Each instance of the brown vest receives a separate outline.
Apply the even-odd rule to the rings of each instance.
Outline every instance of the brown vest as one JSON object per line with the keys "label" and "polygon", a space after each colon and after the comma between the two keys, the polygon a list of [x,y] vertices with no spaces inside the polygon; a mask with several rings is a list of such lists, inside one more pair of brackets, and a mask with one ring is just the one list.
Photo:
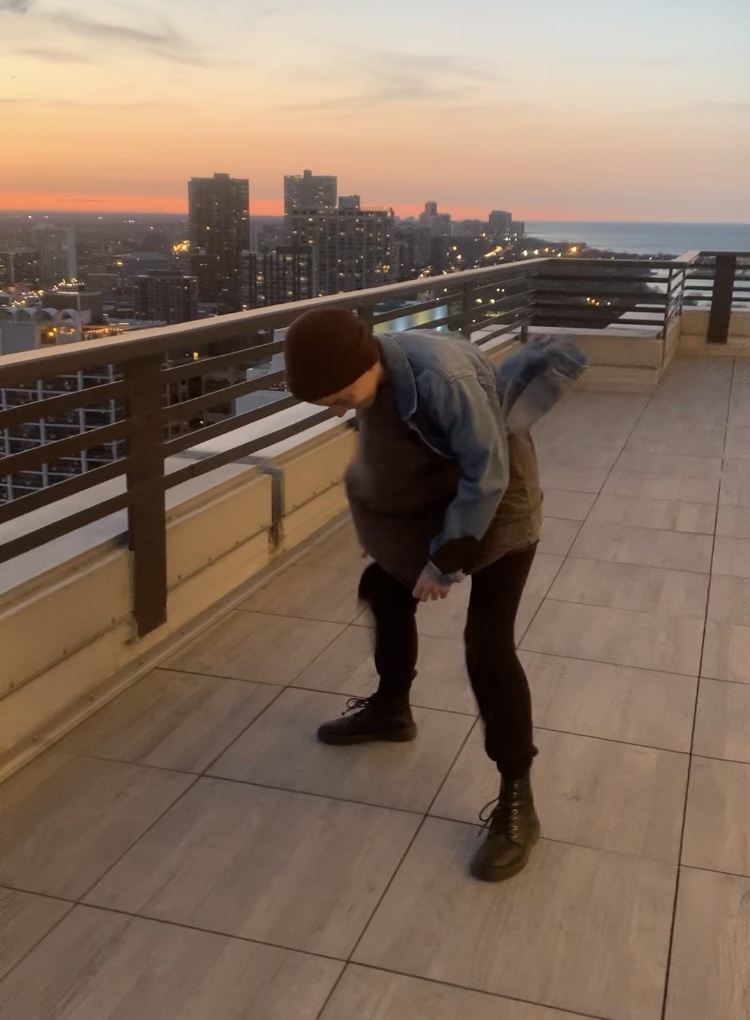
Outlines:
{"label": "brown vest", "polygon": [[[408,584],[413,584],[429,559],[429,543],[440,532],[446,509],[455,496],[460,474],[458,465],[434,452],[398,415],[391,387],[387,384],[380,391],[373,407],[359,413],[359,445],[345,478],[347,494],[356,531],[362,546],[384,570]],[[541,493],[535,449],[529,432],[508,438],[510,478],[508,487],[487,532],[481,541],[473,571],[482,569],[506,554],[526,547],[538,541],[541,525]]]}

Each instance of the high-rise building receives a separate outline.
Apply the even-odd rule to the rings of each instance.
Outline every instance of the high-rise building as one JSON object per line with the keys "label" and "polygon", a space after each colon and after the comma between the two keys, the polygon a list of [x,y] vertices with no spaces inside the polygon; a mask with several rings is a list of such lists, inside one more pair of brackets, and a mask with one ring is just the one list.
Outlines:
{"label": "high-rise building", "polygon": [[398,280],[403,281],[415,278],[429,266],[431,261],[431,241],[432,237],[430,229],[424,225],[412,222],[402,223],[397,224],[395,231],[396,246],[397,250]]}
{"label": "high-rise building", "polygon": [[215,173],[212,178],[192,178],[188,183],[189,201],[189,229],[191,253],[204,254],[215,260],[217,269],[215,281],[212,274],[199,275],[199,295],[201,301],[214,304],[219,312],[237,311],[241,308],[241,289],[242,253],[249,248],[249,182],[245,179],[235,179],[224,173]]}
{"label": "high-rise building", "polygon": [[511,212],[500,210],[492,210],[489,215],[489,229],[491,234],[498,237],[504,237],[511,234],[512,222],[513,218]]}
{"label": "high-rise building", "polygon": [[302,247],[280,246],[274,251],[259,253],[245,252],[246,279],[245,302],[249,308],[264,307],[312,298],[317,294],[317,283],[315,269],[315,251],[310,245]]}
{"label": "high-rise building", "polygon": [[420,213],[419,220],[420,224],[428,228],[433,236],[451,235],[451,217],[450,213],[439,213],[437,202],[431,201],[426,202],[424,211]]}
{"label": "high-rise building", "polygon": [[337,176],[329,176],[315,175],[309,170],[304,170],[303,175],[288,175],[284,177],[284,211],[286,217],[299,209],[335,207],[337,203]]}
{"label": "high-rise building", "polygon": [[134,308],[136,317],[154,322],[164,322],[168,324],[190,321],[198,317],[198,281],[196,277],[174,271],[162,270],[148,273],[137,277],[134,284]]}
{"label": "high-rise building", "polygon": [[6,251],[0,251],[0,287],[26,284],[30,286],[37,286],[39,282],[39,256],[36,249],[28,248],[16,248]]}
{"label": "high-rise building", "polygon": [[[59,310],[37,307],[0,307],[0,355],[77,342],[82,339],[83,327],[79,313],[74,309]],[[117,401],[112,400],[99,405],[88,405],[82,408],[0,429],[0,458],[22,452],[103,426],[110,425],[123,417],[123,409]],[[127,442],[123,439],[107,442],[12,475],[0,476],[0,503],[29,494],[37,490],[125,456]],[[29,402],[54,397],[116,380],[112,365],[27,384],[0,388],[0,410]]]}
{"label": "high-rise building", "polygon": [[65,281],[74,280],[77,275],[75,234],[72,228],[57,227],[50,224],[42,224],[35,227],[32,232],[39,259],[39,279],[43,287],[53,287]]}
{"label": "high-rise building", "polygon": [[338,208],[320,208],[298,209],[289,216],[290,233],[295,247],[311,247],[315,254],[318,278],[317,295],[328,295],[389,284],[395,280],[397,267],[394,233],[394,214],[392,209],[362,209],[354,196],[340,199]]}

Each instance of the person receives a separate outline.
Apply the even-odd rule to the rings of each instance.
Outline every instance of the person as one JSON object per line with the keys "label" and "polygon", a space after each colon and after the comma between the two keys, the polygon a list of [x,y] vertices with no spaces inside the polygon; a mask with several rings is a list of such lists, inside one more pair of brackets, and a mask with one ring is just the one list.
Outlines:
{"label": "person", "polygon": [[374,617],[374,658],[379,684],[370,697],[351,699],[343,716],[319,727],[318,739],[331,745],[414,740],[417,730],[410,707],[410,688],[415,677],[418,651],[416,612],[421,602],[449,598],[454,585],[469,577],[471,586],[464,637],[466,666],[484,728],[485,750],[500,772],[499,795],[486,822],[487,834],[471,864],[471,874],[480,879],[499,882],[521,871],[541,833],[529,775],[535,754],[529,684],[515,648],[515,618],[538,544],[542,518],[542,497],[536,456],[522,399],[517,401],[521,427],[509,435],[507,392],[533,392],[535,383],[544,382],[545,359],[524,359],[508,385],[479,348],[461,336],[418,330],[376,335],[348,310],[328,306],[303,313],[288,329],[284,344],[287,387],[297,399],[329,408],[340,417],[355,410],[358,433],[357,449],[344,481],[358,542],[371,559],[359,582],[359,595]]}

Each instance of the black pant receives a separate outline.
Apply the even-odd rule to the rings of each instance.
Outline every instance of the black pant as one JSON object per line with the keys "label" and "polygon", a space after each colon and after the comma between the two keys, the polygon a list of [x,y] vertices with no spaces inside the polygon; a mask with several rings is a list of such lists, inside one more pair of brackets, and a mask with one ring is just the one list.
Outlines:
{"label": "black pant", "polygon": [[[514,627],[520,600],[537,549],[533,546],[520,552],[507,555],[471,577],[471,593],[464,636],[467,670],[485,729],[485,750],[502,774],[512,779],[528,771],[537,752],[533,744],[531,699],[527,678],[516,653]],[[392,577],[375,563],[365,569],[360,582],[359,595],[370,607],[375,621],[375,664],[380,680],[377,696],[393,704],[406,701],[415,672],[418,650],[416,611],[419,604],[407,586]]]}

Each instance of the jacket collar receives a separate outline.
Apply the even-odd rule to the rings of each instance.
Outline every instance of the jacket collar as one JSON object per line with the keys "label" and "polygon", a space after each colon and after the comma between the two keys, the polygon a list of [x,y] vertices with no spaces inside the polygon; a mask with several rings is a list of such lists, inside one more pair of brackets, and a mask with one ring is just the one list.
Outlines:
{"label": "jacket collar", "polygon": [[404,422],[412,417],[417,407],[417,390],[412,368],[400,344],[389,334],[377,334],[375,338],[381,349],[386,369],[393,386],[395,403],[400,417]]}

